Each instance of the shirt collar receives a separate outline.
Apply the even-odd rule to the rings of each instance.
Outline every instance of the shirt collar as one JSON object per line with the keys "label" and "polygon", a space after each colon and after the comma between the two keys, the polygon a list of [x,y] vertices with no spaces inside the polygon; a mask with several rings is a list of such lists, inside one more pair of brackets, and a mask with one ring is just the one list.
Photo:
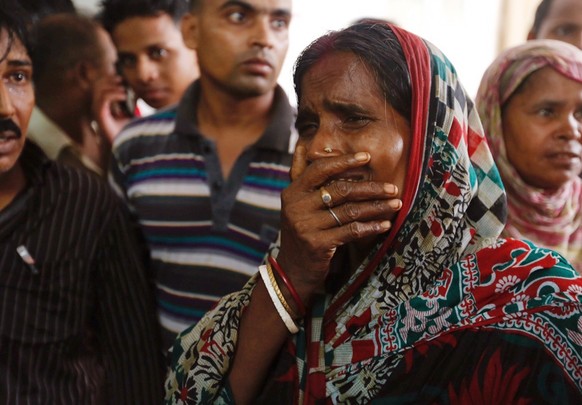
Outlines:
{"label": "shirt collar", "polygon": [[[272,114],[270,121],[261,138],[257,141],[255,145],[260,148],[278,150],[276,151],[291,153],[296,139],[294,127],[295,111],[291,106],[283,89],[279,86],[276,86]],[[197,116],[191,112],[196,110],[200,96],[200,85],[198,79],[185,92],[177,108],[176,126],[175,129],[176,133],[192,136],[193,135],[203,137],[198,128]]]}

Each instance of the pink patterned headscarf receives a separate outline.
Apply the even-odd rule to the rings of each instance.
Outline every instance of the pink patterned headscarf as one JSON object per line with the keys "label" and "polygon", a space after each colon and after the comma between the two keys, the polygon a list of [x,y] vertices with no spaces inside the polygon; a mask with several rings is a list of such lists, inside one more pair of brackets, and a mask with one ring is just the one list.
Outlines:
{"label": "pink patterned headscarf", "polygon": [[508,204],[508,218],[502,236],[531,240],[539,245],[553,249],[563,254],[581,274],[582,272],[582,179],[576,178],[554,193],[530,186],[524,182],[507,158],[502,127],[502,107],[531,73],[548,66],[570,79],[582,83],[582,51],[571,45],[559,41],[549,40],[534,40],[510,49],[501,54],[491,65],[485,73],[480,85],[476,99],[477,108],[481,118],[484,130],[507,192]]}

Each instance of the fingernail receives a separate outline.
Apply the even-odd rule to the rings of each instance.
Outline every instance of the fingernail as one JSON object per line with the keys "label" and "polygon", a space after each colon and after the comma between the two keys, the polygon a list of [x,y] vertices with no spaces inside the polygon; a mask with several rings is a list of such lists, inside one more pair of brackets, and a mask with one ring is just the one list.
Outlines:
{"label": "fingernail", "polygon": [[369,158],[369,153],[365,152],[359,152],[354,155],[356,156],[354,156],[357,161],[362,161],[360,162],[367,161]]}
{"label": "fingernail", "polygon": [[402,205],[402,201],[398,199],[394,199],[389,201],[389,206],[394,209],[396,210],[400,209]]}
{"label": "fingernail", "polygon": [[384,221],[380,223],[381,228],[387,230],[391,228],[391,222],[389,221]]}
{"label": "fingernail", "polygon": [[386,183],[385,185],[384,183],[384,189],[386,193],[391,194],[396,194],[397,192],[397,188],[395,185]]}

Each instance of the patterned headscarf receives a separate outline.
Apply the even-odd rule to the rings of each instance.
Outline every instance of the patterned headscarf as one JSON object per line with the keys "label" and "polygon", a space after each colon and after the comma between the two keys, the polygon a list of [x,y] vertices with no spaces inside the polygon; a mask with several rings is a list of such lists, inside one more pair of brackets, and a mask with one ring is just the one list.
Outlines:
{"label": "patterned headscarf", "polygon": [[582,179],[576,178],[554,193],[533,187],[525,183],[507,157],[502,126],[502,109],[504,105],[524,81],[533,73],[548,66],[570,79],[582,83],[582,51],[571,45],[559,41],[549,40],[534,40],[510,49],[501,54],[491,65],[485,73],[479,88],[476,103],[491,150],[499,169],[508,197],[508,220],[502,236],[530,240],[542,246],[554,249],[563,254],[574,266],[578,271],[582,273]]}
{"label": "patterned headscarf", "polygon": [[[542,300],[525,300],[539,293],[541,284],[555,274],[548,270],[533,283],[518,284],[533,270],[551,268],[563,260],[555,253],[534,248],[522,242],[498,240],[506,215],[505,193],[477,115],[451,64],[443,54],[431,44],[400,28],[391,26],[403,50],[411,78],[412,90],[411,149],[406,183],[403,189],[403,206],[386,238],[377,245],[339,293],[323,295],[316,299],[298,334],[290,337],[278,359],[276,376],[271,376],[263,391],[263,398],[273,403],[319,403],[323,400],[339,403],[367,403],[381,393],[393,371],[411,348],[455,330],[466,328],[483,328],[525,309],[551,305],[560,299],[552,296]],[[211,401],[218,396],[227,401],[231,400],[224,384],[236,347],[239,323],[257,280],[256,275],[241,292],[228,296],[195,327],[182,333],[173,349],[174,365],[166,383],[167,403],[178,404]],[[562,261],[563,275],[557,283],[566,291],[575,273]],[[567,358],[569,370],[582,366],[579,358]],[[576,318],[561,316],[559,322],[575,322]],[[513,323],[504,328],[519,329]]]}

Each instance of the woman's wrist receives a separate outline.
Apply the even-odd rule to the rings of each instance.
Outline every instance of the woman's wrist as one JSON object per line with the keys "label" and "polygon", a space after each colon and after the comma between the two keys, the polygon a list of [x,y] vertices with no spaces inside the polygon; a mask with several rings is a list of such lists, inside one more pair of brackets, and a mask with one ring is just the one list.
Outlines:
{"label": "woman's wrist", "polygon": [[303,318],[308,311],[313,296],[318,289],[316,286],[308,283],[303,283],[299,280],[293,278],[286,269],[292,266],[291,265],[287,265],[285,261],[279,262],[277,258],[269,257],[269,261],[272,267],[274,274],[283,294],[291,306],[293,311],[298,316],[297,320]]}

